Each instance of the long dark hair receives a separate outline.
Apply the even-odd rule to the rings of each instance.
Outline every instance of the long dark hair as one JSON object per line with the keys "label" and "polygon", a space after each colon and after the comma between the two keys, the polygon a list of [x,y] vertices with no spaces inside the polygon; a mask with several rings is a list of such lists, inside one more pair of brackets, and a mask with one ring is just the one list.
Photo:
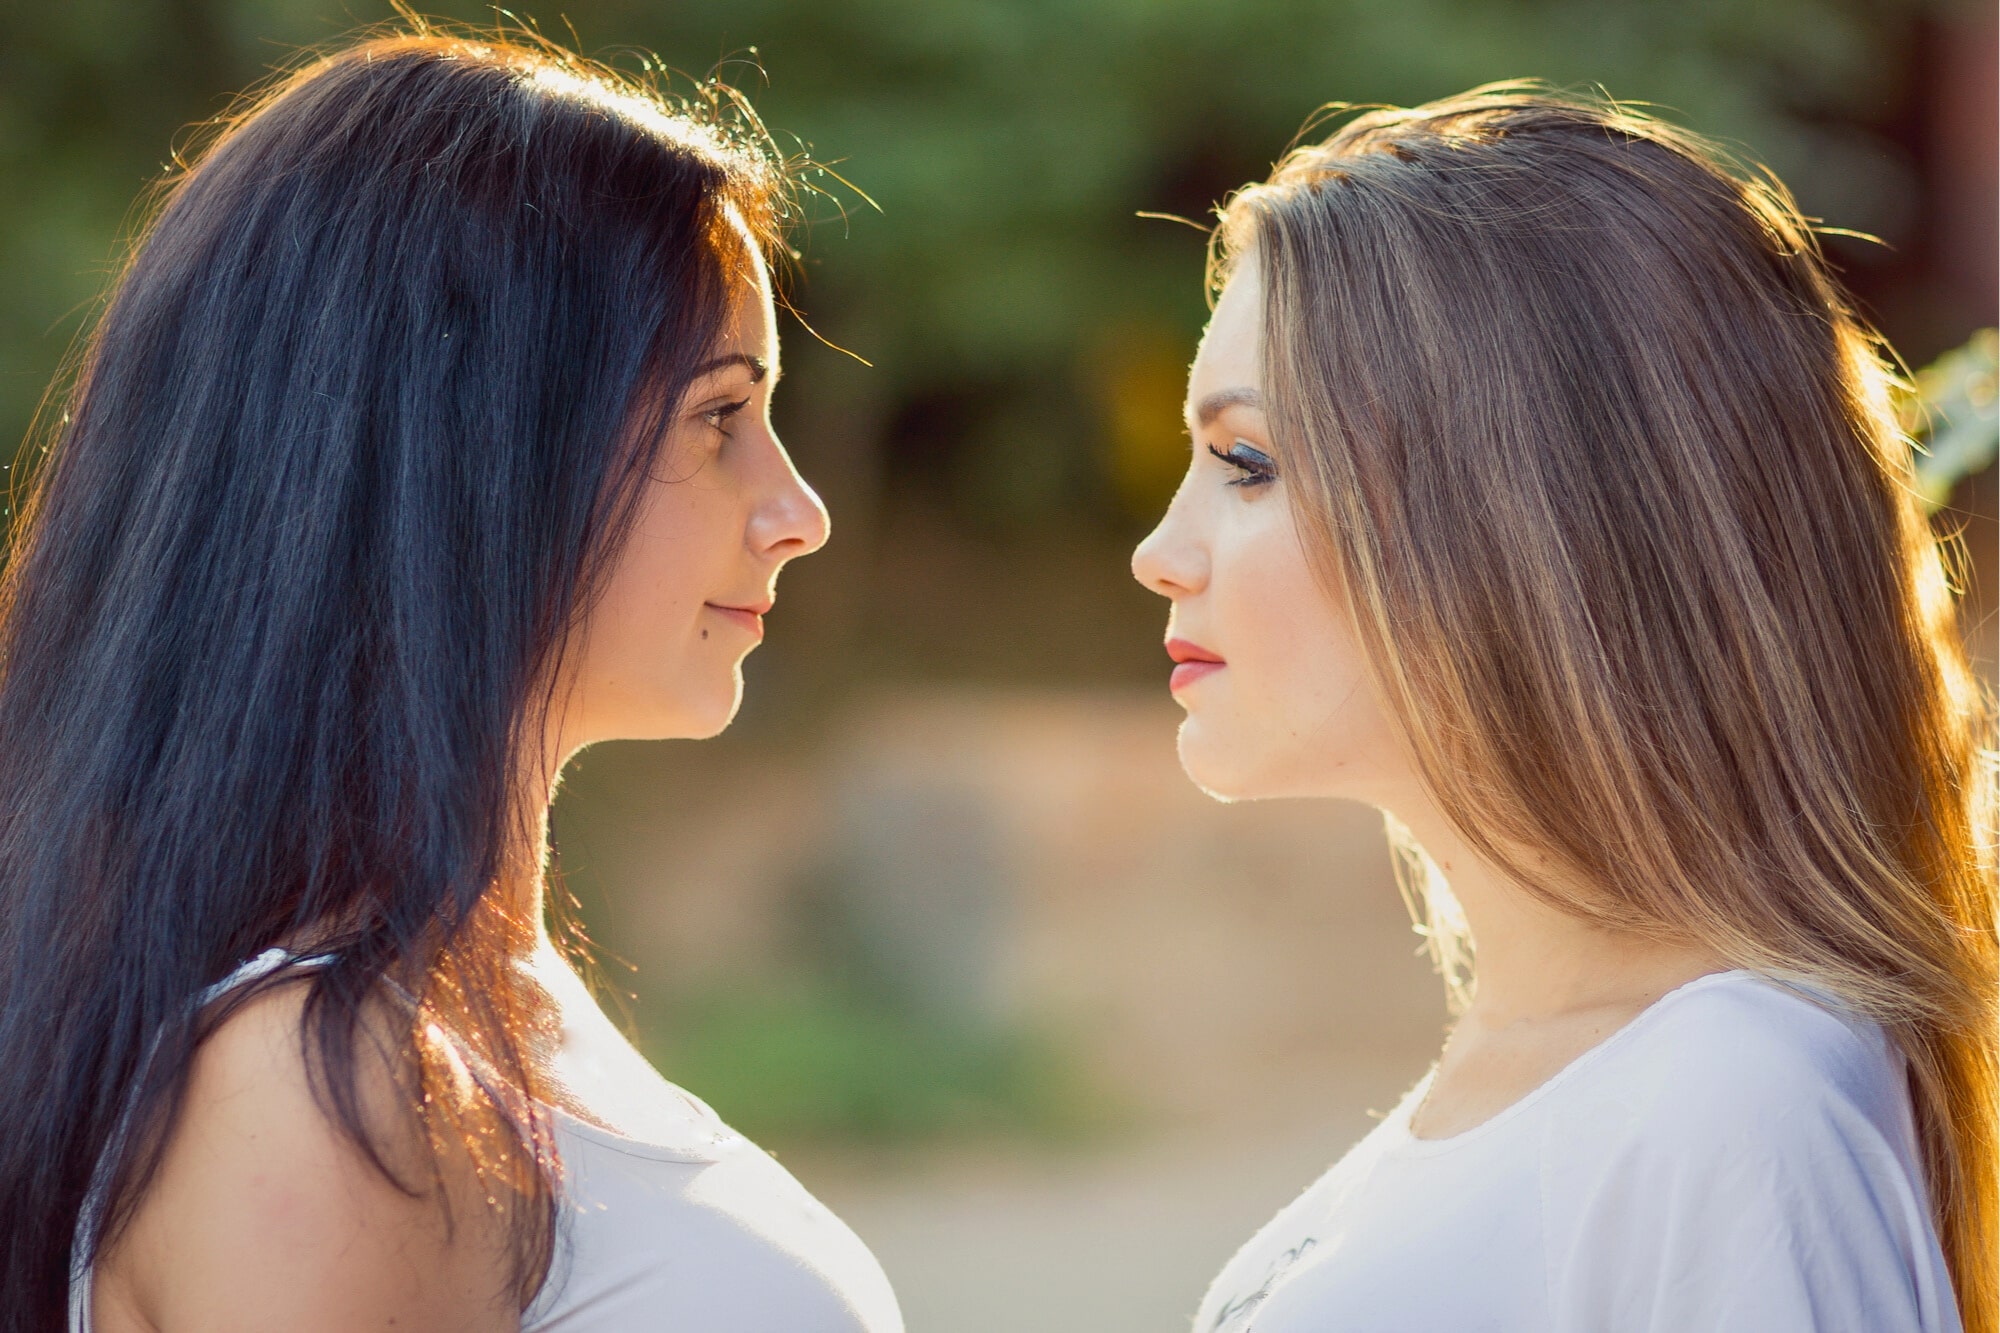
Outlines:
{"label": "long dark hair", "polygon": [[487,1137],[480,1160],[530,1189],[514,1220],[524,1301],[547,1260],[553,1179],[525,1048],[527,1012],[503,980],[510,879],[525,874],[520,773],[571,631],[620,543],[669,414],[728,319],[738,220],[769,250],[785,215],[787,170],[742,102],[713,88],[677,100],[545,44],[423,32],[367,39],[301,69],[246,105],[164,192],[80,358],[16,533],[0,606],[0,1232],[0,1331],[45,1329],[61,1320],[75,1224],[99,1164],[109,1158],[100,1237],[115,1234],[149,1179],[204,1027],[192,997],[274,942],[337,954],[310,982],[302,1041],[322,1104],[380,1166],[356,1091],[358,1026],[390,987],[414,996],[403,1056],[427,1081],[444,1075],[415,1033],[440,1021],[500,1075],[510,1133]]}

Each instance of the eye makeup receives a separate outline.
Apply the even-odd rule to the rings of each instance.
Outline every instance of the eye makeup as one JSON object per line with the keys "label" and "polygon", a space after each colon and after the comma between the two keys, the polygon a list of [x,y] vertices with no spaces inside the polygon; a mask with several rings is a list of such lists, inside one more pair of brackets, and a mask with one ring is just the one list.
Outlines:
{"label": "eye makeup", "polygon": [[723,430],[730,419],[740,412],[748,405],[750,399],[746,398],[718,406],[701,414],[704,421],[718,430]]}
{"label": "eye makeup", "polygon": [[1234,441],[1226,453],[1212,444],[1207,447],[1210,454],[1241,474],[1224,484],[1242,487],[1257,487],[1277,479],[1276,461],[1241,438]]}

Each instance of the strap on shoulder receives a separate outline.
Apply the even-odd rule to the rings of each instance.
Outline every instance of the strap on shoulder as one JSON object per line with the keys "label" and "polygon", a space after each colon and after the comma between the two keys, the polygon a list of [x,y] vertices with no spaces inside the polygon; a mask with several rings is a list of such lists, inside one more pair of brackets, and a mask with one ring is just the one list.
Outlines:
{"label": "strap on shoulder", "polygon": [[272,947],[243,963],[221,980],[206,988],[201,994],[197,1007],[204,1007],[235,989],[252,983],[282,968],[314,968],[326,966],[334,960],[331,954],[295,955],[280,947]]}

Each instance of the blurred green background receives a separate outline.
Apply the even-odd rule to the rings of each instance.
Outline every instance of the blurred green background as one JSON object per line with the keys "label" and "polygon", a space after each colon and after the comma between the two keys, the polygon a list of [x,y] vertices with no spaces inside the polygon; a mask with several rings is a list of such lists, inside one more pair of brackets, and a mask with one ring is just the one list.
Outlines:
{"label": "blurred green background", "polygon": [[[647,49],[694,76],[716,69],[752,90],[770,125],[809,144],[880,202],[812,227],[796,298],[822,333],[874,363],[869,369],[794,336],[782,412],[796,451],[835,509],[841,538],[811,573],[814,607],[761,657],[762,712],[818,707],[854,673],[913,671],[1019,679],[1124,677],[1151,664],[1145,637],[1047,631],[1101,625],[1094,588],[1067,588],[1074,565],[1118,580],[1118,562],[1071,558],[1138,532],[1173,484],[1180,375],[1201,322],[1200,235],[1138,211],[1202,217],[1228,189],[1262,174],[1310,110],[1328,100],[1415,102],[1496,78],[1535,75],[1663,105],[1700,130],[1738,142],[1790,181],[1809,212],[1887,243],[1833,242],[1850,280],[1911,362],[1919,365],[1992,320],[1990,84],[1971,33],[1990,23],[1990,7],[1914,0],[852,0],[577,0],[522,16],[613,61]],[[0,439],[18,439],[61,352],[88,317],[138,187],[161,170],[181,132],[297,50],[391,16],[386,6],[323,0],[57,0],[11,7],[0,53]],[[1048,583],[1054,606],[939,575],[983,613],[895,622],[893,608],[939,594],[918,569],[875,585],[857,576],[902,540],[939,543],[985,569],[996,546],[1021,559],[991,581]],[[436,14],[490,22],[491,8],[439,3]]]}
{"label": "blurred green background", "polygon": [[[849,588],[890,524],[945,524],[954,539],[1009,545],[1130,537],[1157,509],[1176,475],[1178,383],[1201,320],[1200,235],[1138,211],[1202,218],[1228,189],[1262,174],[1312,108],[1329,100],[1413,102],[1506,76],[1534,75],[1657,103],[1774,166],[1813,214],[1886,243],[1832,242],[1849,279],[1912,364],[1924,363],[1993,319],[1991,73],[1977,68],[1992,7],[1918,0],[850,0],[579,0],[522,16],[614,62],[647,50],[697,77],[715,69],[751,90],[772,127],[804,141],[881,203],[878,213],[850,198],[846,223],[820,207],[795,297],[822,333],[873,363],[872,370],[794,336],[783,411],[797,452],[836,509],[841,535],[817,582]],[[0,439],[18,439],[61,351],[88,317],[138,187],[160,172],[181,132],[297,50],[391,16],[386,6],[323,0],[58,0],[11,8],[0,53]],[[1102,636],[1029,634],[1007,614],[982,616],[983,633],[958,624],[884,627],[878,604],[833,598],[762,658],[764,674],[795,676],[763,710],[823,687],[830,642],[851,668],[1045,676],[1123,675],[1139,663]],[[439,3],[438,15],[490,22],[491,8]]]}
{"label": "blurred green background", "polygon": [[[1198,234],[1134,214],[1145,209],[1201,218],[1228,189],[1262,174],[1312,107],[1331,100],[1411,102],[1529,73],[1664,105],[1696,128],[1740,143],[1790,181],[1809,212],[1888,243],[1834,242],[1850,279],[1912,362],[1923,363],[1992,319],[1992,259],[1956,214],[1992,203],[1951,156],[1977,154],[1978,92],[1941,76],[1975,59],[1959,35],[1988,21],[1989,7],[1906,0],[1097,0],[580,0],[522,14],[602,57],[647,49],[696,76],[715,68],[752,91],[772,127],[805,140],[882,205],[812,229],[798,300],[823,333],[875,363],[872,371],[794,339],[796,390],[786,395],[798,446],[846,520],[841,544],[857,551],[878,508],[925,504],[995,540],[1051,525],[1129,532],[1155,510],[1171,479],[1178,379],[1201,320]],[[0,43],[0,256],[0,435],[17,439],[60,351],[87,316],[137,187],[161,169],[181,127],[205,117],[296,49],[389,17],[386,6],[307,0],[59,0],[13,8]],[[490,20],[490,8],[439,3],[438,14]],[[1045,654],[1001,654],[1036,673]]]}
{"label": "blurred green background", "polygon": [[[1229,1250],[1425,1066],[1443,1010],[1396,907],[1375,824],[1350,810],[1217,807],[1189,791],[1174,766],[1157,603],[1125,573],[1128,549],[1162,508],[1182,465],[1181,382],[1204,316],[1201,235],[1141,211],[1203,219],[1228,190],[1262,175],[1312,109],[1331,100],[1410,103],[1526,75],[1645,101],[1771,165],[1827,225],[1880,237],[1828,241],[1848,283],[1913,367],[1943,359],[1926,380],[1943,523],[1968,538],[1969,632],[1992,670],[1994,343],[1973,336],[1996,322],[1994,8],[1911,0],[573,0],[519,13],[594,57],[635,65],[646,50],[694,79],[720,68],[781,136],[795,136],[880,204],[816,205],[791,295],[816,329],[869,365],[787,327],[779,429],[835,514],[834,542],[785,576],[769,643],[751,659],[745,716],[715,743],[601,747],[575,765],[556,818],[562,865],[603,958],[599,971],[661,1066],[788,1157],[883,1253],[917,1328],[1019,1328],[1022,1290],[1039,1291],[1037,1328],[1167,1328]],[[8,7],[0,54],[0,441],[19,442],[61,357],[88,323],[142,189],[196,123],[301,49],[394,17],[385,5],[319,0],[59,0]],[[427,13],[491,23],[491,9],[441,2]]]}

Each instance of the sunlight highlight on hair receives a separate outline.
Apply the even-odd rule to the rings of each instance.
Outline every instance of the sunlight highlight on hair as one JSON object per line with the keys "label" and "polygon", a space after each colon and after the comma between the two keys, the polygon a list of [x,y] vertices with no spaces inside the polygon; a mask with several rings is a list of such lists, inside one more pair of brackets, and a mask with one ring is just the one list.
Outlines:
{"label": "sunlight highlight on hair", "polygon": [[666,143],[703,154],[723,155],[732,152],[732,146],[706,125],[662,105],[660,101],[566,67],[538,61],[520,68],[519,77],[537,91],[582,103],[621,120]]}

